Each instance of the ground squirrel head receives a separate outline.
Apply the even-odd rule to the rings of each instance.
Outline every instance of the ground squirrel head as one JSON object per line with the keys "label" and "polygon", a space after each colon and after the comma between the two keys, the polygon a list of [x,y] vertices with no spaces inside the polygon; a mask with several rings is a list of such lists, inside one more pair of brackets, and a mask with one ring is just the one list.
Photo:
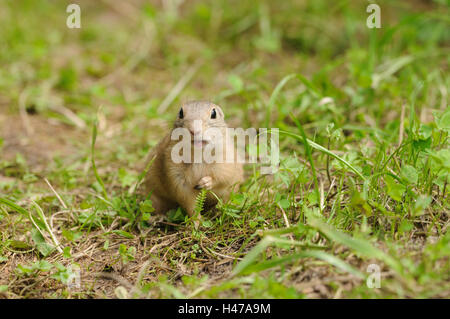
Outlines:
{"label": "ground squirrel head", "polygon": [[211,141],[205,132],[209,129],[214,128],[222,130],[227,128],[224,118],[224,114],[221,108],[217,105],[208,101],[190,101],[192,102],[183,103],[180,108],[177,114],[177,117],[174,124],[174,128],[185,128],[190,132],[193,142],[197,141],[198,143]]}
{"label": "ground squirrel head", "polygon": [[197,120],[201,120],[204,124],[205,128],[214,127],[222,127],[226,126],[224,119],[224,114],[221,108],[217,105],[208,101],[190,101],[192,102],[183,103],[178,111],[174,126],[177,127],[184,127],[189,129],[193,121]]}

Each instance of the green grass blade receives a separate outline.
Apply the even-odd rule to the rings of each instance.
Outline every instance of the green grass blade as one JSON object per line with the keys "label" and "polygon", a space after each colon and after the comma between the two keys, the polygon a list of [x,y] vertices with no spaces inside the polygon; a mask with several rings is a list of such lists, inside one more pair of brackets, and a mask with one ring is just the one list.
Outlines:
{"label": "green grass blade", "polygon": [[374,258],[380,260],[384,262],[394,270],[398,273],[402,273],[402,267],[400,263],[395,259],[381,250],[373,246],[367,241],[359,238],[355,238],[337,230],[331,226],[323,222],[316,218],[309,216],[308,219],[309,224],[317,229],[331,240],[335,242],[351,248],[359,254],[370,258]]}
{"label": "green grass blade", "polygon": [[271,95],[269,100],[268,107],[266,114],[266,128],[269,128],[271,124],[270,120],[273,109],[275,102],[283,87],[292,79],[296,78],[300,80],[314,95],[318,95],[318,91],[310,81],[306,79],[303,75],[299,74],[290,74],[282,78],[282,79],[276,86]]}
{"label": "green grass blade", "polygon": [[238,275],[242,272],[254,262],[263,251],[272,244],[274,238],[270,236],[266,236],[268,237],[263,238],[244,258],[241,262],[239,262],[232,272],[232,276]]}
{"label": "green grass blade", "polygon": [[138,176],[136,182],[131,185],[128,192],[129,195],[134,194],[139,187],[143,181],[148,171],[156,158],[156,156],[153,156],[153,157],[146,165],[144,169]]}
{"label": "green grass blade", "polygon": [[266,236],[257,244],[235,268],[232,273],[233,275],[244,274],[261,271],[270,268],[283,265],[294,261],[298,259],[310,257],[320,259],[342,270],[352,274],[360,278],[364,278],[363,274],[340,259],[339,258],[319,250],[311,250],[299,252],[278,258],[274,258],[270,260],[256,263],[258,256],[271,245],[285,245],[308,247],[308,245],[301,243],[271,236]]}
{"label": "green grass blade", "polygon": [[0,203],[5,205],[17,212],[25,216],[26,217],[28,217],[28,211],[23,208],[12,201],[4,197],[0,197]]}
{"label": "green grass blade", "polygon": [[273,107],[275,103],[275,101],[279,94],[281,90],[286,84],[286,83],[297,76],[295,74],[291,74],[286,76],[277,84],[277,85],[271,95],[269,101],[268,108],[266,114],[266,128],[270,128],[270,120],[272,112]]}
{"label": "green grass blade", "polygon": [[[51,228],[47,222],[45,215],[42,209],[36,202],[32,201],[32,205],[35,209],[38,215],[42,222],[45,226],[47,232],[49,233],[52,240],[57,250],[61,253],[63,253],[63,251],[59,242],[53,232]],[[36,227],[38,226],[36,225],[35,225]],[[30,217],[31,219],[31,214]]]}
{"label": "green grass blade", "polygon": [[365,278],[364,274],[359,271],[345,262],[339,258],[328,253],[321,251],[304,251],[282,257],[277,258],[273,258],[269,260],[247,266],[241,273],[245,275],[250,273],[263,271],[264,270],[288,264],[300,259],[307,258],[315,258],[326,262],[331,265],[332,265],[341,270],[351,274],[361,279]]}
{"label": "green grass blade", "polygon": [[[313,176],[316,193],[317,199],[321,198],[320,197],[320,193],[319,190],[317,177],[315,169],[314,162],[312,158],[312,154],[310,146],[307,138],[303,128],[301,124],[295,117],[292,113],[290,115],[292,119],[297,126],[303,140],[303,142],[308,160],[310,162],[312,174]],[[319,206],[321,210],[322,209],[320,204]]]}
{"label": "green grass blade", "polygon": [[97,118],[96,118],[93,125],[92,135],[91,152],[91,160],[94,173],[95,176],[97,181],[100,185],[102,189],[104,198],[108,200],[109,199],[106,190],[105,186],[101,178],[98,173],[95,162],[95,155],[94,157],[95,151],[95,146],[97,134]]}
{"label": "green grass blade", "polygon": [[[308,139],[307,140],[307,141],[311,147],[320,151],[336,159],[348,167],[354,172],[362,179],[365,181],[366,179],[357,169],[345,160],[327,149],[324,147]],[[279,133],[292,137],[303,143],[304,141],[302,136],[286,131],[282,130],[279,130]]]}

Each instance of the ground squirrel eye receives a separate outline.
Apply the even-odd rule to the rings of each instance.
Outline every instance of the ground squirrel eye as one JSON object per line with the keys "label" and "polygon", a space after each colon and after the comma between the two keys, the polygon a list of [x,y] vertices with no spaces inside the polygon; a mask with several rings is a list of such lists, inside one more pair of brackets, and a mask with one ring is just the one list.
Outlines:
{"label": "ground squirrel eye", "polygon": [[211,114],[211,119],[215,119],[216,117],[216,112],[215,108],[213,108]]}
{"label": "ground squirrel eye", "polygon": [[179,118],[182,119],[183,119],[184,115],[183,113],[183,109],[181,107],[179,113]]}

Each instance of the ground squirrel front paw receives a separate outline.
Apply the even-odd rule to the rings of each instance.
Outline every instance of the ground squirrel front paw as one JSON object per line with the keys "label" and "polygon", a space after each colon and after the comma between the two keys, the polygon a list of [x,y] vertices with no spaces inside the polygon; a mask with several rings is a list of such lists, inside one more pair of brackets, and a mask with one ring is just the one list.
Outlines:
{"label": "ground squirrel front paw", "polygon": [[195,189],[202,189],[211,190],[213,185],[213,182],[212,177],[208,176],[206,176],[200,179],[195,187]]}

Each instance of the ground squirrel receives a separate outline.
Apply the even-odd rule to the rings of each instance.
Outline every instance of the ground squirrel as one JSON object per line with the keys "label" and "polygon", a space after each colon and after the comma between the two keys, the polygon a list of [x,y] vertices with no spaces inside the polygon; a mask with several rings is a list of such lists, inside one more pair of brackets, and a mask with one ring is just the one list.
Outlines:
{"label": "ground squirrel", "polygon": [[[202,189],[206,189],[211,191],[223,200],[228,200],[231,191],[236,189],[243,180],[243,166],[234,159],[230,162],[217,162],[207,163],[202,157],[201,162],[188,161],[187,163],[174,161],[174,153],[178,154],[174,148],[181,139],[173,139],[174,130],[181,129],[187,133],[187,142],[193,159],[195,150],[216,147],[219,151],[221,146],[224,152],[235,148],[231,138],[226,134],[227,128],[224,118],[224,113],[220,107],[207,101],[195,101],[182,104],[172,129],[149,154],[149,161],[153,161],[147,173],[144,183],[147,194],[151,192],[150,198],[156,213],[164,213],[179,206],[183,207],[190,217],[195,216],[196,199]],[[205,203],[205,208],[211,208],[217,204],[217,200],[214,195],[208,192]],[[212,135],[205,134],[207,130],[221,133],[224,138],[220,141],[211,138]],[[184,155],[189,155],[187,151]]]}

